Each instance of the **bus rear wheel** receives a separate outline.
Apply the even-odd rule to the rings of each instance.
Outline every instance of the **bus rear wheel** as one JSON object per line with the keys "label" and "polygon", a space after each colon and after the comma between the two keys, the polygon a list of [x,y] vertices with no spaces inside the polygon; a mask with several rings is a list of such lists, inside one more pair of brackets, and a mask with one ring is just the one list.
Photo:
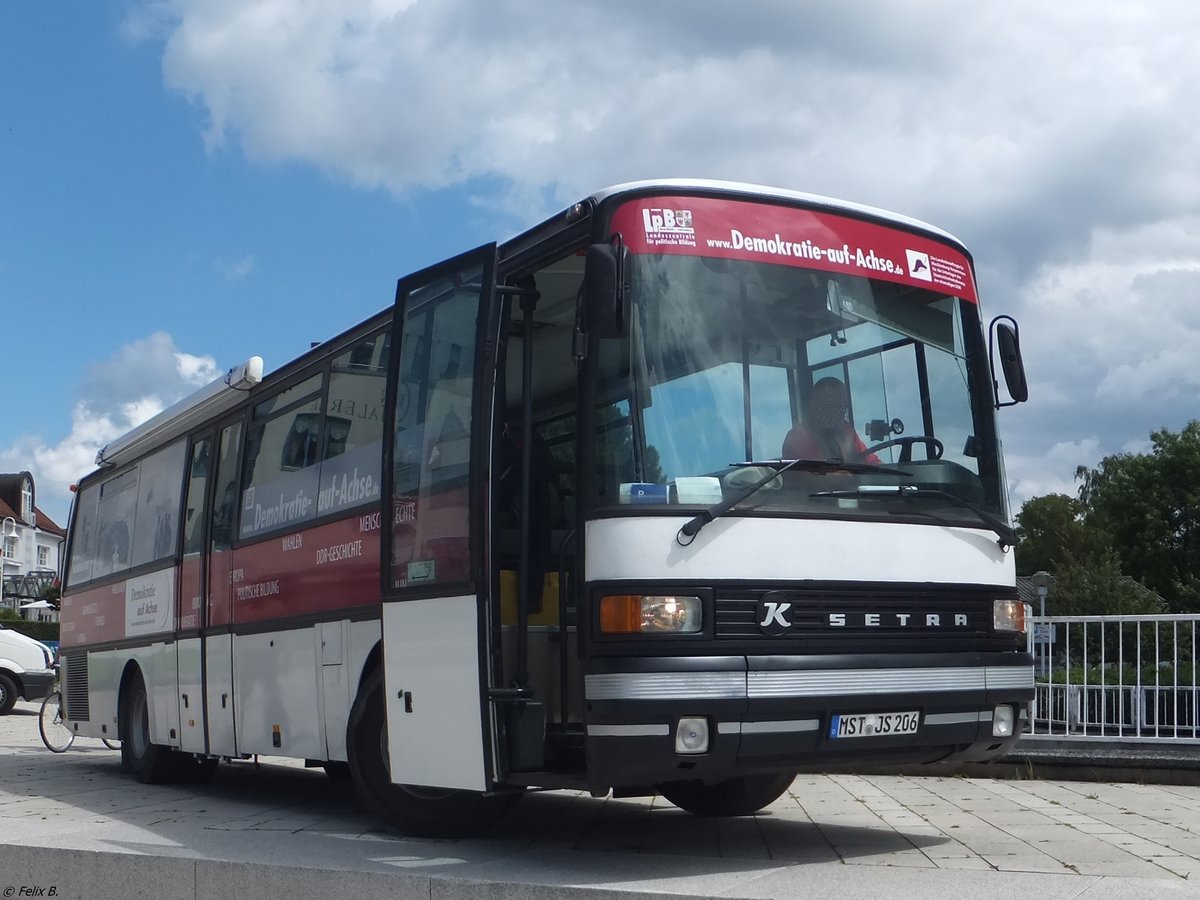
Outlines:
{"label": "bus rear wheel", "polygon": [[168,747],[152,743],[148,723],[148,698],[142,674],[138,672],[132,676],[123,693],[120,707],[121,769],[130,773],[141,783],[165,783],[175,780],[178,774],[178,761],[174,750]]}
{"label": "bus rear wheel", "polygon": [[363,684],[352,708],[348,727],[347,750],[350,771],[358,793],[362,800],[388,823],[403,833],[426,837],[451,837],[477,831],[496,821],[509,811],[521,796],[519,792],[489,795],[471,791],[391,783],[382,668],[377,669]]}
{"label": "bus rear wheel", "polygon": [[739,776],[713,784],[705,784],[699,781],[685,781],[665,783],[658,786],[659,793],[673,804],[693,814],[709,817],[726,817],[752,815],[769,805],[785,793],[795,778],[795,773],[768,773]]}

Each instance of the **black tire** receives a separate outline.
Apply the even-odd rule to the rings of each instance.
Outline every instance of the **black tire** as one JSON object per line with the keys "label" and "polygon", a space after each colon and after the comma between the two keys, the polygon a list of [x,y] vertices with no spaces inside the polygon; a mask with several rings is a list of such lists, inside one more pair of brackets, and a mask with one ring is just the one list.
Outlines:
{"label": "black tire", "polygon": [[473,791],[393,784],[390,778],[382,669],[377,669],[362,685],[351,712],[347,736],[349,766],[358,794],[364,803],[388,823],[405,834],[426,837],[454,837],[477,831],[496,821],[509,811],[521,796],[520,792],[487,795]]}
{"label": "black tire", "polygon": [[735,777],[715,784],[705,784],[699,781],[686,781],[666,783],[659,786],[659,792],[673,804],[696,815],[711,817],[745,816],[753,814],[769,805],[785,793],[795,778],[795,773],[768,773]]}
{"label": "black tire", "polygon": [[70,748],[76,735],[65,723],[62,711],[62,697],[60,691],[54,691],[43,700],[39,713],[39,731],[44,744],[47,748],[56,753],[61,753]]}
{"label": "black tire", "polygon": [[17,700],[18,689],[13,679],[4,673],[0,673],[0,715],[6,715],[11,711]]}
{"label": "black tire", "polygon": [[332,782],[345,783],[352,780],[352,774],[349,763],[338,761],[325,761],[322,766],[326,774]]}
{"label": "black tire", "polygon": [[119,735],[121,742],[121,771],[130,772],[141,784],[167,783],[177,778],[179,761],[176,752],[168,747],[152,743],[149,732],[148,715],[148,699],[142,675],[139,671],[133,675],[122,696],[119,715]]}

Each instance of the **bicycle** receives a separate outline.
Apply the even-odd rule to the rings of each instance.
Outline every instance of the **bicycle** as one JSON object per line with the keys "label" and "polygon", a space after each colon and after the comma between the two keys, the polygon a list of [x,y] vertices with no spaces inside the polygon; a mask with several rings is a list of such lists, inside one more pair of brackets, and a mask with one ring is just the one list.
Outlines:
{"label": "bicycle", "polygon": [[[61,691],[55,690],[44,698],[39,713],[39,730],[42,741],[49,750],[56,753],[63,753],[73,745],[76,733],[66,725],[63,713]],[[107,738],[101,738],[102,742],[110,749],[119,749],[121,742]]]}

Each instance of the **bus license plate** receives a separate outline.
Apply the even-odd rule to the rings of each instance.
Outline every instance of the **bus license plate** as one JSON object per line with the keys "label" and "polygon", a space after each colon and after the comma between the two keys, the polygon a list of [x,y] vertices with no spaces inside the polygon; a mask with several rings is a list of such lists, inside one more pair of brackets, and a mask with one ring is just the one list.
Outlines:
{"label": "bus license plate", "polygon": [[829,732],[829,739],[916,734],[918,730],[920,716],[918,711],[893,713],[838,715],[832,717]]}

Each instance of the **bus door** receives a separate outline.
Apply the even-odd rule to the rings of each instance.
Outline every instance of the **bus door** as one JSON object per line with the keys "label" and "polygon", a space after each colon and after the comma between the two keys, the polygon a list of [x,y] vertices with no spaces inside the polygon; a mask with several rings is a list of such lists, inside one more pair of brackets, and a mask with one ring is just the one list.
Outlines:
{"label": "bus door", "polygon": [[390,770],[394,783],[478,790],[489,789],[493,736],[487,693],[491,672],[486,625],[487,580],[483,567],[482,526],[486,481],[486,438],[490,433],[495,348],[482,339],[494,292],[496,245],[488,245],[402,280],[398,286],[388,387],[389,427],[385,464],[383,550],[383,642]]}
{"label": "bus door", "polygon": [[217,755],[237,754],[234,701],[234,655],[232,625],[232,596],[238,575],[232,564],[232,544],[239,493],[239,465],[243,424],[238,420],[219,427],[214,443],[214,458],[211,466],[210,514],[206,546],[207,552],[206,584],[202,638],[203,677],[209,753]]}

